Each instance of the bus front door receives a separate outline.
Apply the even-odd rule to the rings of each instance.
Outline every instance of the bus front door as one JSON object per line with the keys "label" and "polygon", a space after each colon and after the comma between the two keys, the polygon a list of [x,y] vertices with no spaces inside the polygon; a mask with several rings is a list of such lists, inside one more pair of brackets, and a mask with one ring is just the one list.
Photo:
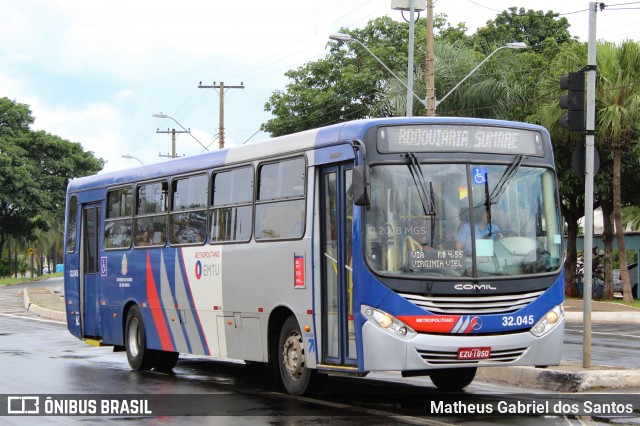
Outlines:
{"label": "bus front door", "polygon": [[101,204],[89,204],[83,206],[82,213],[82,224],[80,248],[81,252],[80,269],[80,310],[82,333],[82,337],[94,337],[99,336],[100,332],[99,298],[99,279],[100,275],[99,260],[99,242],[101,215]]}
{"label": "bus front door", "polygon": [[352,169],[350,165],[341,165],[322,169],[321,212],[322,278],[322,364],[334,366],[355,367],[357,363],[357,358],[354,329],[352,287],[353,287],[351,261],[352,255],[352,215],[353,205],[352,180]]}

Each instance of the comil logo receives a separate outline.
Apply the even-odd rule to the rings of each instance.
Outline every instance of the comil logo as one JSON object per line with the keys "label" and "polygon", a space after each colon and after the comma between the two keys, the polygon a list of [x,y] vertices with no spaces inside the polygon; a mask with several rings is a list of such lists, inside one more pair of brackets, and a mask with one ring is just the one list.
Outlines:
{"label": "comil logo", "polygon": [[489,284],[458,284],[453,287],[457,290],[497,290],[497,288]]}
{"label": "comil logo", "polygon": [[40,414],[40,401],[38,396],[7,396],[7,414]]}

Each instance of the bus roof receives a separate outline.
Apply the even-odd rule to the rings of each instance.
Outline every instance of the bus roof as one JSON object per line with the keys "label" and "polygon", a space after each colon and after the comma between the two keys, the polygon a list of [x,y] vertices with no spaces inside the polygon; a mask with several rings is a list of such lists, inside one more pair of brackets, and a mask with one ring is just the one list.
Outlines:
{"label": "bus roof", "polygon": [[134,181],[151,180],[169,176],[183,174],[236,163],[323,147],[343,143],[349,143],[355,139],[362,140],[370,128],[382,125],[405,124],[454,124],[507,126],[547,132],[543,127],[531,124],[501,120],[454,117],[390,117],[355,120],[269,139],[241,146],[226,148],[188,157],[183,157],[162,162],[74,179],[69,183],[68,192],[75,192],[98,187],[123,185]]}

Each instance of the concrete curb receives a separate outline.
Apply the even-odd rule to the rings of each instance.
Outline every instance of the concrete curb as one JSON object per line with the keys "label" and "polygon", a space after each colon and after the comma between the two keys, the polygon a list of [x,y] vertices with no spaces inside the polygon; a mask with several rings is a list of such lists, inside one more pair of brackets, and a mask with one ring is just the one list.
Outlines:
{"label": "concrete curb", "polygon": [[[603,323],[631,323],[640,324],[640,312],[623,311],[619,312],[591,312],[591,321]],[[583,322],[583,312],[565,312],[565,320],[569,322]]]}
{"label": "concrete curb", "polygon": [[532,367],[493,367],[479,368],[475,379],[518,386],[544,389],[559,392],[579,392],[602,389],[627,389],[640,387],[640,369],[604,369],[596,367],[592,370],[570,371],[576,369],[576,365],[559,365],[561,366],[544,369]]}
{"label": "concrete curb", "polygon": [[29,293],[29,289],[25,288],[23,291],[23,298],[24,308],[28,310],[38,316],[44,318],[60,322],[66,322],[65,312],[44,308],[40,306],[36,303],[32,302]]}

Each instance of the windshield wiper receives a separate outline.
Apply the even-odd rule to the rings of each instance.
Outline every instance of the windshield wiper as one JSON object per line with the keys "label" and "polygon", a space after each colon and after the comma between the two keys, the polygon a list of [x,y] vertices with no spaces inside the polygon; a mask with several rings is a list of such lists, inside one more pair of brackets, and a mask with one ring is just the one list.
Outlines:
{"label": "windshield wiper", "polygon": [[485,206],[487,217],[487,223],[490,237],[492,236],[491,213],[491,205],[497,203],[497,199],[504,193],[508,184],[516,175],[524,160],[524,155],[520,154],[514,160],[507,168],[498,181],[496,185],[490,193],[489,192],[488,173],[485,177]]}
{"label": "windshield wiper", "polygon": [[417,158],[413,152],[409,152],[407,155],[409,159],[409,163],[408,165],[416,187],[425,215],[431,218],[430,223],[431,227],[430,232],[431,236],[430,240],[432,248],[434,245],[435,234],[436,230],[434,217],[435,219],[436,213],[433,186],[431,181],[428,187]]}
{"label": "windshield wiper", "polygon": [[496,201],[500,197],[505,190],[508,184],[515,176],[517,172],[521,166],[524,159],[524,155],[518,155],[501,176],[496,185],[489,196],[489,199],[493,205]]}
{"label": "windshield wiper", "polygon": [[425,215],[430,216],[435,216],[435,206],[432,188],[428,187],[417,158],[413,152],[409,152],[407,155],[409,159],[408,166],[415,184]]}

